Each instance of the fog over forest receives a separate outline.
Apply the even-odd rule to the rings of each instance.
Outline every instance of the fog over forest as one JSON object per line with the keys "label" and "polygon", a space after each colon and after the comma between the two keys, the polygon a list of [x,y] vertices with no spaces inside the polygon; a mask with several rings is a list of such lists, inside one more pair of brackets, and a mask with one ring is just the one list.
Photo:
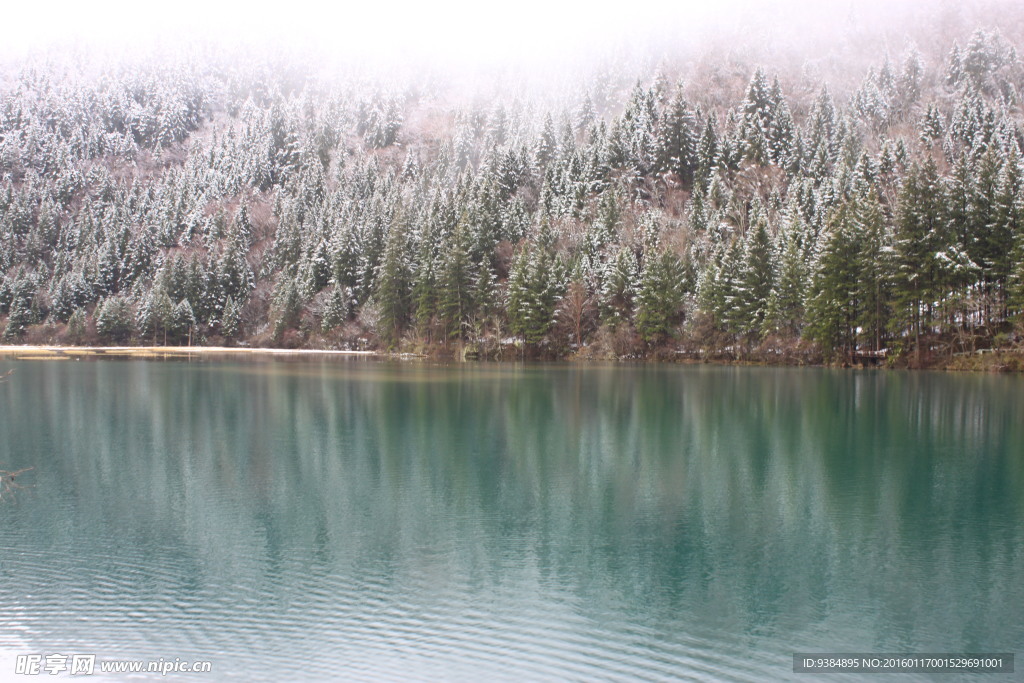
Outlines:
{"label": "fog over forest", "polygon": [[843,363],[869,358],[903,366],[941,365],[960,354],[1018,345],[1024,300],[1024,183],[1022,118],[1024,10],[1009,2],[735,2],[714,5],[658,2],[628,14],[590,6],[529,2],[497,10],[456,2],[320,11],[304,1],[288,7],[188,2],[157,10],[117,2],[14,9],[11,25],[23,26],[0,52],[0,329],[5,343],[237,345],[395,350],[488,357],[683,357]]}

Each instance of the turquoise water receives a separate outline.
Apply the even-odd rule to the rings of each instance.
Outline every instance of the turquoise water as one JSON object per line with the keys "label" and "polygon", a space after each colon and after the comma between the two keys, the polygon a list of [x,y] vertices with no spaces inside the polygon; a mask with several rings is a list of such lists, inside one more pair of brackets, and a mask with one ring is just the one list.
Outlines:
{"label": "turquoise water", "polygon": [[0,362],[16,371],[0,388],[0,471],[32,467],[0,501],[0,680],[11,679],[17,654],[95,653],[99,660],[210,660],[213,674],[180,675],[180,680],[813,680],[792,672],[793,652],[1024,652],[1024,383],[1018,377],[695,366],[444,366],[334,360],[293,362]]}

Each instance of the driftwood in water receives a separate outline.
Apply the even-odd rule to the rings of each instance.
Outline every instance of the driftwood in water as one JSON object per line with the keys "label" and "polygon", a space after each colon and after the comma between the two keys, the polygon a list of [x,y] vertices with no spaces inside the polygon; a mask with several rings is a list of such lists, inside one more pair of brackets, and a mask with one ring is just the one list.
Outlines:
{"label": "driftwood in water", "polygon": [[14,471],[0,470],[0,501],[6,496],[12,496],[16,490],[27,488],[27,485],[20,484],[17,480],[18,476],[33,469],[33,466]]}

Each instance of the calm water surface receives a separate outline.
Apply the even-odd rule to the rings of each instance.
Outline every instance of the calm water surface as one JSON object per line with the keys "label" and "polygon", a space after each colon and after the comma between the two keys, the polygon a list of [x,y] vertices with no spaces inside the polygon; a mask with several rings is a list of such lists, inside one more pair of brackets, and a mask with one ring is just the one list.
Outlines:
{"label": "calm water surface", "polygon": [[212,660],[214,673],[188,680],[579,680],[583,679],[812,680],[791,673],[793,652],[1016,652],[1024,658],[1024,379],[1013,377],[713,367],[438,366],[335,360],[291,363],[0,362],[15,373],[0,389],[0,469],[35,468],[21,479],[34,485],[0,499],[0,680],[10,680],[17,653],[95,653],[102,659]]}

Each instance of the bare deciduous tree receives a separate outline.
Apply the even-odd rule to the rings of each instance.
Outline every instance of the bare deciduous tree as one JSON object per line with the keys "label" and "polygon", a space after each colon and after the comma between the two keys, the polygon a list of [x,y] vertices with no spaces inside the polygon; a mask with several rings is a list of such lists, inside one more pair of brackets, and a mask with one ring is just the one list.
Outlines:
{"label": "bare deciduous tree", "polygon": [[566,294],[562,300],[561,305],[578,347],[582,349],[584,336],[588,334],[596,321],[597,308],[593,296],[589,293],[585,284],[577,279],[569,284]]}

